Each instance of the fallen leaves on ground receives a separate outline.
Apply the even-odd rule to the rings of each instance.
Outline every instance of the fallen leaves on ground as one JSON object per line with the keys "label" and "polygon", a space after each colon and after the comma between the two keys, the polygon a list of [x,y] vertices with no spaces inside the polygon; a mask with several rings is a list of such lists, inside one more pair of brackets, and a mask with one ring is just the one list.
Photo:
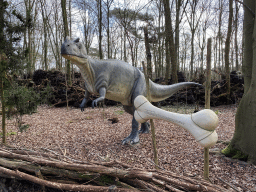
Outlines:
{"label": "fallen leaves on ground", "polygon": [[[18,148],[24,148],[39,151],[46,151],[50,153],[57,153],[81,161],[100,161],[117,160],[135,167],[149,169],[154,168],[152,147],[150,134],[144,134],[140,135],[140,143],[136,145],[121,145],[121,141],[130,134],[132,117],[123,110],[121,106],[115,107],[95,108],[97,109],[86,108],[84,112],[76,108],[56,108],[45,106],[38,107],[38,112],[31,115],[24,115],[23,122],[29,125],[29,129],[25,132],[20,133],[15,126],[15,121],[12,119],[7,121],[7,128],[8,132],[17,132],[17,135],[9,135],[7,143]],[[169,122],[158,120],[154,120],[155,124],[159,163],[160,167],[178,174],[203,178],[203,150],[189,133],[183,129]],[[228,159],[222,155],[210,153],[210,179],[212,183],[228,188],[232,191],[231,185],[240,191],[256,191],[256,166],[241,161]],[[211,109],[218,112],[219,124],[216,130],[220,141],[228,141],[232,138],[235,127],[235,121],[236,105],[215,107]],[[221,142],[216,144],[212,149],[222,149],[227,146]],[[108,119],[118,118],[119,122],[113,124]]]}

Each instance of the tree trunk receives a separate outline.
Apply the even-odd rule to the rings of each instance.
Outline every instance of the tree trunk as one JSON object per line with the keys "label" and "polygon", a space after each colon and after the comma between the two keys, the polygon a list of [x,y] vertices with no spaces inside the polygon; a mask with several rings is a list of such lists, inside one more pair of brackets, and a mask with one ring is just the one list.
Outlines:
{"label": "tree trunk", "polygon": [[175,48],[177,60],[177,70],[179,70],[179,44],[180,40],[179,42],[180,25],[180,9],[182,4],[182,0],[176,0],[176,14],[175,29]]}
{"label": "tree trunk", "polygon": [[126,47],[126,37],[127,39],[126,34],[126,28],[124,28],[123,42],[123,53],[124,51],[123,55],[124,53],[123,57],[125,62],[127,62],[127,58]]}
{"label": "tree trunk", "polygon": [[[169,78],[170,65],[172,64],[172,83],[176,83],[178,82],[177,71],[177,58],[175,49],[175,45],[174,41],[172,25],[171,19],[170,8],[169,0],[163,0],[165,17],[165,26],[166,44],[166,68],[165,81],[167,82]],[[170,64],[170,60],[171,58],[171,62]]]}
{"label": "tree trunk", "polygon": [[190,69],[190,80],[193,80],[194,78],[194,42],[195,30],[191,30],[191,37],[192,35],[191,40],[191,54]]}
{"label": "tree trunk", "polygon": [[238,55],[239,55],[238,50],[238,22],[239,10],[238,3],[239,2],[235,1],[236,10],[235,14],[236,13],[234,21],[236,23],[234,24],[235,30],[235,70],[237,71],[239,70],[239,66]]}
{"label": "tree trunk", "polygon": [[[1,104],[2,106],[2,143],[5,144],[6,144],[6,139],[7,135],[6,130],[6,125],[5,121],[6,117],[5,102],[4,95],[4,84],[2,75],[4,74],[1,74],[0,85],[1,86],[0,89]],[[0,59],[1,64],[3,63],[1,58]],[[0,57],[2,57],[2,55],[0,55]]]}
{"label": "tree trunk", "polygon": [[148,35],[148,30],[146,26],[144,29],[145,46],[146,51],[147,65],[147,75],[149,79],[152,79],[152,65],[151,60],[152,56],[150,51],[150,47]]}
{"label": "tree trunk", "polygon": [[2,65],[4,65],[4,45],[5,47],[4,40],[4,13],[5,7],[4,9],[4,4],[3,0],[0,0],[0,43],[0,65],[1,69],[0,74],[0,96],[2,108],[2,143],[6,144],[6,135],[5,116],[5,108],[4,93],[4,89],[3,78],[4,74]]}
{"label": "tree trunk", "polygon": [[47,38],[48,40],[47,34],[48,34],[47,30],[48,31],[47,29],[48,25],[47,27],[47,22],[48,18],[46,17],[44,8],[45,2],[42,1],[42,0],[40,1],[41,5],[41,8],[43,20],[43,24],[44,36],[43,51],[43,67],[47,72],[48,68],[48,54],[47,56],[48,50],[48,42]]}
{"label": "tree trunk", "polygon": [[0,0],[0,43],[1,41],[0,46],[0,54],[4,53],[4,46],[5,48],[4,39],[4,1],[2,0]]}
{"label": "tree trunk", "polygon": [[[244,88],[245,89],[244,94],[237,110],[235,122],[235,132],[230,144],[227,148],[222,151],[225,155],[240,159],[247,159],[248,155],[251,161],[255,164],[256,162],[256,140],[255,142],[256,134],[256,96],[255,98],[256,92],[256,49],[255,45],[256,31],[256,21],[253,16],[247,8],[244,8],[244,36],[245,40],[244,49],[244,61],[243,65],[244,81],[245,81]],[[256,9],[255,4],[256,6],[255,0],[244,0],[244,2],[254,13]]]}
{"label": "tree trunk", "polygon": [[[158,38],[158,72],[157,76],[160,77],[164,76],[163,75],[162,62],[162,54],[163,50],[162,47],[162,43],[161,38]],[[159,5],[158,9],[159,7],[158,23],[158,34],[160,34],[161,21],[162,16],[161,12],[162,8],[162,1],[159,1]]]}
{"label": "tree trunk", "polygon": [[232,29],[233,11],[233,0],[229,0],[229,18],[228,29],[227,36],[225,44],[225,65],[226,83],[227,100],[227,104],[230,104],[230,91],[231,87],[230,86],[230,66],[229,59],[230,47],[231,37]]}
{"label": "tree trunk", "polygon": [[[62,13],[64,28],[64,32],[65,38],[71,34],[69,34],[68,23],[67,17],[66,4],[66,0],[61,0]],[[72,84],[71,79],[71,65],[69,60],[67,60],[66,63],[66,68],[67,76],[68,84],[70,85]]]}
{"label": "tree trunk", "polygon": [[107,39],[108,53],[108,59],[111,58],[110,53],[110,11],[109,0],[107,0],[107,9],[108,7],[107,12]]}
{"label": "tree trunk", "polygon": [[[28,45],[27,50],[28,48],[28,57],[27,61],[28,67],[27,66],[28,74],[28,75],[32,76],[32,44],[31,35],[32,33],[31,28],[27,28],[28,34]],[[32,21],[32,14],[31,16],[32,12],[31,14],[32,11],[31,0],[27,0],[29,1],[25,1],[26,9],[26,19],[28,23],[31,19]]]}
{"label": "tree trunk", "polygon": [[219,0],[219,12],[220,10],[219,17],[219,22],[218,27],[219,25],[218,34],[219,46],[218,59],[219,57],[218,66],[220,70],[221,68],[221,60],[222,44],[222,35],[221,30],[222,22],[223,6],[223,0]]}
{"label": "tree trunk", "polygon": [[110,39],[110,7],[113,2],[113,0],[107,0],[107,38],[108,54],[108,59],[112,58],[111,44]]}
{"label": "tree trunk", "polygon": [[102,43],[102,4],[101,0],[99,0],[97,1],[98,11],[98,19],[99,35],[99,55],[100,59],[103,59]]}

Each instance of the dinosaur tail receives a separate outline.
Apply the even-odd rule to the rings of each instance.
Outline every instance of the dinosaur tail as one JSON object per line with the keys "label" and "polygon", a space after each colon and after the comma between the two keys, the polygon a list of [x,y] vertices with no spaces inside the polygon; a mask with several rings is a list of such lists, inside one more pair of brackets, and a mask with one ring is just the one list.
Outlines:
{"label": "dinosaur tail", "polygon": [[157,84],[151,81],[150,84],[151,101],[154,102],[156,102],[164,100],[171,96],[180,90],[184,88],[189,87],[195,85],[202,86],[202,85],[197,83],[191,82],[186,82],[178,83],[170,85],[163,85]]}

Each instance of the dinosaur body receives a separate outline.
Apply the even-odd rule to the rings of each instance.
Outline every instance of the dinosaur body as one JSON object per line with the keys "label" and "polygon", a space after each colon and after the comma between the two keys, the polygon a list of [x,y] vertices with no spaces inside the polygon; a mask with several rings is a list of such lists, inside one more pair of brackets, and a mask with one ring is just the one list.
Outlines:
{"label": "dinosaur body", "polygon": [[[100,96],[92,102],[92,107],[96,107],[98,103],[106,98],[110,100],[118,101],[122,103],[126,112],[133,115],[135,109],[133,103],[135,99],[138,95],[146,96],[146,84],[144,74],[136,68],[125,62],[117,60],[97,60],[90,57],[86,54],[85,48],[81,42],[77,39],[73,41],[67,38],[61,48],[61,53],[63,57],[69,60],[74,64],[78,66],[85,81],[85,96],[80,106],[82,111],[86,104],[90,94],[96,94]],[[171,85],[160,85],[150,81],[150,87],[151,101],[155,102],[163,100],[169,97],[181,89],[193,85],[198,85],[197,83],[189,82],[179,83]],[[147,133],[149,130],[149,124],[146,122],[141,124],[141,129],[138,131],[139,124],[133,116],[132,125],[132,130],[130,135],[121,142],[124,144],[129,142],[134,143],[139,142],[139,133]]]}

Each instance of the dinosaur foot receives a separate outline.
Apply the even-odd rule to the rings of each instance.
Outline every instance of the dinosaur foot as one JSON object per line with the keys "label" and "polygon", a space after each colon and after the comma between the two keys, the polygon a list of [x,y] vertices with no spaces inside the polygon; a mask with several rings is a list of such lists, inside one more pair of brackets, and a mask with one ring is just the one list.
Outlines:
{"label": "dinosaur foot", "polygon": [[131,145],[139,143],[139,138],[138,134],[135,136],[129,135],[129,136],[122,140],[122,145],[129,144],[133,144]]}
{"label": "dinosaur foot", "polygon": [[145,134],[149,133],[150,123],[146,122],[141,124],[141,129],[139,130],[139,134]]}

